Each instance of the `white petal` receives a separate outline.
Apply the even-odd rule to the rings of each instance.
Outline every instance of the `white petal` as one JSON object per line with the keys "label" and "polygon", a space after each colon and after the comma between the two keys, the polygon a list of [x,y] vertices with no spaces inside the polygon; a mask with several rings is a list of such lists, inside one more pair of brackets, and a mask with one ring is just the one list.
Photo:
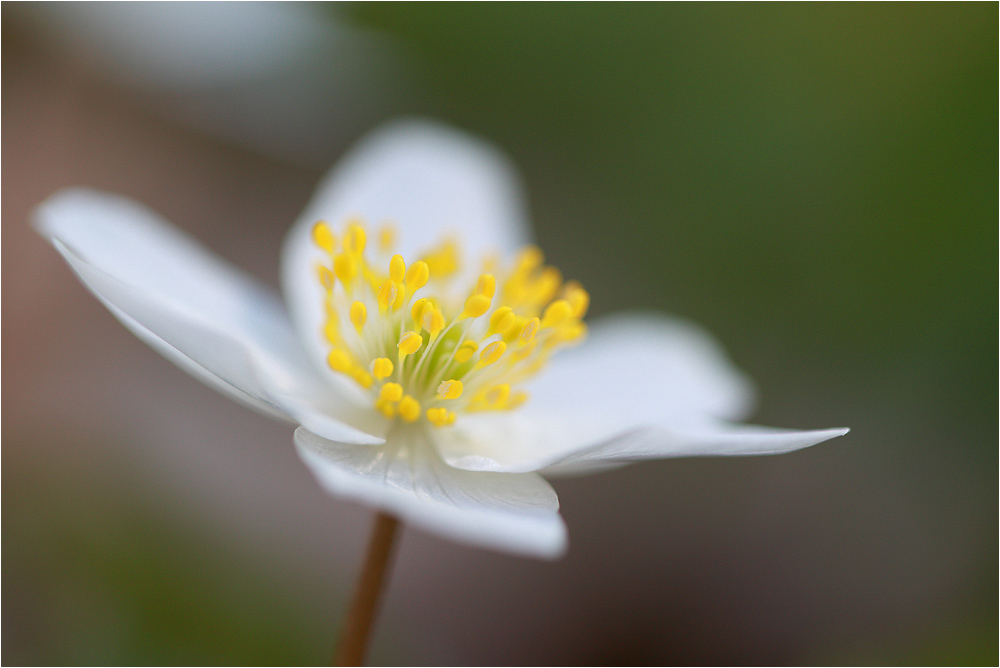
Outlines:
{"label": "white petal", "polygon": [[[266,414],[311,424],[335,438],[378,444],[382,439],[328,417],[355,416],[348,399],[335,396],[302,353],[301,347],[278,297],[245,274],[228,265],[145,208],[124,198],[79,189],[60,192],[41,205],[34,216],[39,231],[50,239],[85,284],[127,327],[164,355],[200,379]],[[317,412],[318,406],[329,409],[325,415]]]}
{"label": "white petal", "polygon": [[729,424],[748,413],[752,395],[748,380],[729,365],[716,343],[696,326],[662,316],[634,315],[617,317],[593,326],[590,338],[579,349],[557,355],[541,379],[530,388],[531,399],[521,410],[508,414],[463,416],[452,429],[442,431],[438,446],[446,463],[469,470],[528,471],[559,467],[563,472],[640,459],[700,455],[745,455],[787,452],[844,434],[846,430],[795,431]]}
{"label": "white petal", "polygon": [[[493,250],[507,253],[527,243],[530,238],[520,185],[508,160],[492,147],[468,135],[441,125],[415,121],[393,123],[362,140],[321,182],[313,199],[286,237],[282,260],[283,289],[293,319],[313,358],[321,361],[327,351],[320,335],[323,317],[322,289],[317,280],[315,266],[322,257],[310,238],[313,224],[323,219],[339,231],[349,217],[360,216],[370,228],[390,220],[397,228],[399,241],[397,250],[407,262],[417,261],[424,252],[453,234],[461,244],[469,269],[474,269],[483,253]],[[369,247],[375,246],[375,238],[370,238]]]}
{"label": "white petal", "polygon": [[592,324],[587,339],[577,348],[557,353],[549,365],[528,388],[532,400],[525,407],[525,414],[546,413],[555,407],[579,408],[606,413],[617,423],[640,424],[654,418],[657,423],[675,424],[693,418],[715,417],[730,420],[743,420],[753,408],[754,394],[750,378],[731,365],[723,350],[709,333],[693,323],[655,313],[626,313],[607,317]]}
{"label": "white petal", "polygon": [[500,473],[463,471],[446,466],[421,436],[407,442],[391,435],[383,446],[363,447],[327,441],[302,428],[295,431],[295,442],[300,455],[329,493],[374,506],[405,521],[458,542],[524,555],[551,559],[563,555],[567,544],[566,530],[558,511],[558,501],[553,489],[541,476],[531,473]]}

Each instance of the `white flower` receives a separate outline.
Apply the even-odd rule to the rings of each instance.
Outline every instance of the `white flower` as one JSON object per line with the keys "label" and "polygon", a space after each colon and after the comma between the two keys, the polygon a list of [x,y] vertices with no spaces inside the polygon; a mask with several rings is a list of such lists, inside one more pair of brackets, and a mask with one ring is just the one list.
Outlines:
{"label": "white flower", "polygon": [[660,315],[625,315],[584,327],[587,293],[541,263],[540,252],[527,245],[528,234],[519,191],[508,164],[493,149],[455,131],[424,123],[395,124],[367,138],[320,185],[317,196],[288,234],[283,255],[283,282],[287,306],[268,288],[218,258],[140,205],[119,197],[81,189],[58,192],[37,210],[36,223],[91,291],[134,333],[190,373],[257,410],[302,425],[294,432],[298,452],[326,490],[373,506],[454,540],[522,554],[553,558],[565,551],[567,539],[554,490],[541,474],[596,471],[640,459],[679,456],[773,454],[799,449],[843,434],[848,430],[794,431],[736,424],[750,409],[750,387],[707,334],[690,324]]}

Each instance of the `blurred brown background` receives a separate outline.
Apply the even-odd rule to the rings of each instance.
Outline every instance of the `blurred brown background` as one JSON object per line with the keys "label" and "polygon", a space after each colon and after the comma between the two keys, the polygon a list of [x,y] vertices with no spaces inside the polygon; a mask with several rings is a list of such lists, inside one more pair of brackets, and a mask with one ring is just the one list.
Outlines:
{"label": "blurred brown background", "polygon": [[667,460],[555,484],[572,537],[568,558],[548,564],[454,545],[410,529],[403,534],[371,659],[392,664],[604,664],[997,663],[996,303],[997,5],[360,5],[42,5],[3,4],[3,59],[3,663],[8,664],[325,663],[368,535],[371,511],[324,495],[293,452],[290,428],[250,413],[185,375],[129,334],[77,282],[57,254],[27,226],[32,208],[62,186],[85,185],[129,195],[147,204],[224,256],[277,285],[279,243],[322,172],[364,131],[400,113],[438,117],[497,142],[524,171],[539,241],[552,262],[592,290],[594,315],[637,306],[666,310],[705,324],[759,384],[761,423],[800,428],[852,426],[849,437],[776,458]]}

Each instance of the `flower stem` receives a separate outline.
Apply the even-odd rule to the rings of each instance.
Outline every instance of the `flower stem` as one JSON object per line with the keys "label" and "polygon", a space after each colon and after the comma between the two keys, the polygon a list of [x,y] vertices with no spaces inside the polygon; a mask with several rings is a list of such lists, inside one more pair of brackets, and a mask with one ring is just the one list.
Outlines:
{"label": "flower stem", "polygon": [[385,575],[391,558],[395,535],[399,522],[396,518],[384,513],[377,513],[364,564],[346,617],[341,630],[341,635],[333,655],[332,666],[358,666],[362,663],[371,631],[378,602],[385,580]]}

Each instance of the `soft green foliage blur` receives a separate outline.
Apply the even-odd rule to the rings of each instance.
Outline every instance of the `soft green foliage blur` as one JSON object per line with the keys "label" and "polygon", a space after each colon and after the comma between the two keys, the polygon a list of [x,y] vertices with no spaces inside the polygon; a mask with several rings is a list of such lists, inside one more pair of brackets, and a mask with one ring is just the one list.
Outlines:
{"label": "soft green foliage blur", "polygon": [[[919,629],[876,646],[848,637],[839,647],[795,656],[797,662],[940,664],[992,664],[997,660],[996,463],[997,275],[998,15],[997,4],[410,4],[374,3],[351,6],[349,20],[394,37],[417,55],[423,96],[409,111],[437,116],[492,140],[510,154],[525,176],[539,243],[551,262],[589,287],[594,315],[630,308],[656,308],[705,324],[756,382],[764,401],[754,421],[797,428],[852,426],[849,438],[821,446],[832,467],[858,472],[845,486],[891,475],[981,551],[938,616]],[[66,520],[53,482],[40,469],[14,487],[4,478],[4,568],[40,573],[39,560],[58,560],[67,583],[3,581],[88,623],[57,625],[53,637],[22,640],[16,663],[145,663],[158,656],[164,663],[308,663],[324,657],[334,623],[325,617],[334,603],[293,583],[274,584],[275,565],[261,564],[261,576],[198,525],[162,523],[139,490],[118,490],[79,518]],[[194,570],[184,566],[194,549],[220,553]],[[11,502],[39,501],[10,520]],[[134,526],[125,536],[109,527]],[[188,637],[187,648],[167,640]]]}

